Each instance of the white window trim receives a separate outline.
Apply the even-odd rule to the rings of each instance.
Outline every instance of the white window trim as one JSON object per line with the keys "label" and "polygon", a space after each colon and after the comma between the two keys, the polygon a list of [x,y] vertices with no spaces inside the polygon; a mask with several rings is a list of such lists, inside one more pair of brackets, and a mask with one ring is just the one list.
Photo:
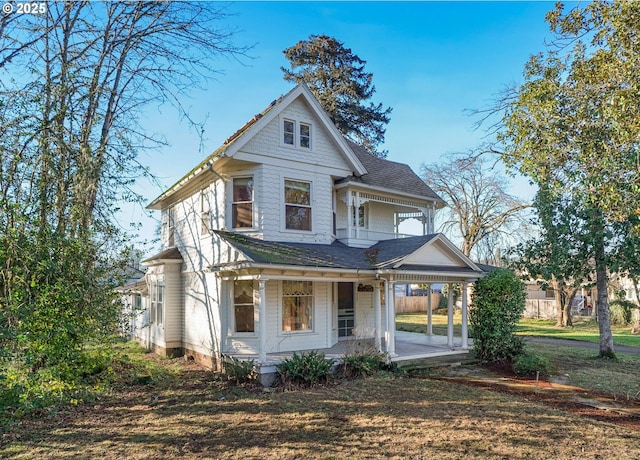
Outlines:
{"label": "white window trim", "polygon": [[200,198],[200,234],[201,238],[211,237],[211,218],[210,203],[208,199],[209,195],[208,193],[209,189],[207,187],[201,191]]}
{"label": "white window trim", "polygon": [[[282,214],[281,227],[283,232],[287,232],[303,234],[308,234],[313,233],[315,219],[314,218],[314,183],[312,180],[288,177],[283,177],[281,184],[281,198]],[[293,229],[287,228],[286,219],[286,208],[288,203],[286,203],[286,181],[304,182],[309,183],[310,197],[310,203],[309,207],[311,211],[311,215],[310,230],[305,230]],[[300,205],[290,204],[293,206],[300,206],[304,207],[306,205]]]}
{"label": "white window trim", "polygon": [[[151,283],[150,290],[150,323],[160,328],[164,328],[165,320],[165,315],[166,311],[165,307],[166,299],[166,291],[164,288],[164,281],[156,280]],[[160,304],[161,316],[161,321],[158,321],[158,304]],[[158,295],[161,288],[162,290],[162,302],[158,302]]]}
{"label": "white window trim", "polygon": [[175,206],[172,206],[167,209],[167,247],[175,247]]}
{"label": "white window trim", "polygon": [[317,317],[317,307],[316,303],[317,291],[317,282],[311,281],[312,285],[311,306],[311,329],[307,330],[291,331],[286,331],[283,329],[284,313],[284,293],[283,280],[279,280],[279,292],[278,327],[278,336],[319,335],[316,331]]}
{"label": "white window trim", "polygon": [[[256,207],[255,176],[252,174],[242,174],[244,175],[232,176],[228,182],[228,191],[227,196],[229,197],[228,201],[228,228],[233,230],[235,232],[254,232],[257,230],[256,221],[257,223]],[[250,179],[253,181],[252,202],[252,227],[234,227],[233,216],[233,206],[235,202],[233,194],[233,183],[235,179]]]}
{"label": "white window trim", "polygon": [[255,283],[252,279],[253,289],[253,298],[254,328],[254,332],[236,332],[235,307],[235,281],[230,281],[229,284],[231,293],[230,298],[230,329],[231,337],[257,337],[258,321],[257,315],[256,294],[256,288]]}
{"label": "white window trim", "polygon": [[[302,151],[308,152],[313,150],[314,142],[314,131],[312,122],[302,119],[297,119],[292,117],[280,116],[279,130],[280,132],[279,141],[280,145],[286,148],[291,148]],[[285,121],[293,123],[293,144],[284,143],[285,130],[284,132],[284,125]],[[301,135],[300,133],[301,125],[305,125],[309,127],[309,147],[303,147],[301,144]]]}

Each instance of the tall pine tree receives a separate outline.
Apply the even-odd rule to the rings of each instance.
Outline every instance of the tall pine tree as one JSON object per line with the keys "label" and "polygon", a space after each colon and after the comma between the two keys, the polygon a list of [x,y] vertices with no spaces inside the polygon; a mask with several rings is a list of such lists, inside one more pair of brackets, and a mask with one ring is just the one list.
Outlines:
{"label": "tall pine tree", "polygon": [[306,39],[283,51],[290,64],[291,70],[281,66],[285,80],[299,83],[304,82],[308,86],[339,130],[350,139],[378,156],[386,156],[387,151],[379,151],[378,147],[384,142],[385,126],[390,120],[391,107],[384,109],[381,103],[376,105],[370,102],[366,105],[375,92],[375,87],[372,83],[373,74],[366,72],[364,68],[366,61],[362,60],[341,42],[334,38],[324,35],[311,35]]}

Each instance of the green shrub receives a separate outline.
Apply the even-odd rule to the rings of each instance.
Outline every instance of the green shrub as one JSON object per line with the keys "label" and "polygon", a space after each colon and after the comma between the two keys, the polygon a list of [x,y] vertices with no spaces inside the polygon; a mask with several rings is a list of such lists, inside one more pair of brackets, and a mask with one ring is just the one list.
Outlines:
{"label": "green shrub", "polygon": [[609,303],[610,316],[610,320],[611,324],[622,326],[626,326],[632,322],[632,313],[634,308],[638,307],[632,302],[624,300],[617,300]]}
{"label": "green shrub", "polygon": [[346,378],[354,378],[372,375],[382,370],[392,370],[391,365],[387,363],[386,355],[374,349],[367,349],[369,350],[360,351],[350,354],[345,355],[340,368],[342,375]]}
{"label": "green shrub", "polygon": [[476,281],[474,290],[473,299],[469,312],[469,321],[474,342],[473,351],[476,357],[485,362],[512,361],[514,357],[521,353],[523,348],[523,343],[521,338],[515,335],[517,324],[525,308],[526,298],[526,292],[524,284],[511,270],[499,268],[492,271],[483,278]]}
{"label": "green shrub", "polygon": [[255,364],[254,360],[241,360],[234,357],[227,357],[224,363],[224,371],[228,380],[236,384],[249,382],[256,380],[257,376]]}
{"label": "green shrub", "polygon": [[548,376],[551,370],[549,361],[545,356],[532,352],[525,352],[518,355],[514,358],[512,367],[515,374],[523,376],[534,376],[538,372],[543,376]]}
{"label": "green shrub", "polygon": [[275,367],[280,377],[281,382],[285,385],[295,385],[310,386],[314,384],[326,382],[331,374],[334,363],[334,359],[326,359],[324,353],[320,353],[312,350],[311,352],[298,354],[294,352],[291,358],[285,359]]}

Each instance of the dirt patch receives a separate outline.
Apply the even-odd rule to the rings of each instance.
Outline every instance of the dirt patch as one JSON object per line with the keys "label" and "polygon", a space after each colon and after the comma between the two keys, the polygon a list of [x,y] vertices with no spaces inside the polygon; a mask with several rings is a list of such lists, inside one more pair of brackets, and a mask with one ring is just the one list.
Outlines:
{"label": "dirt patch", "polygon": [[540,403],[552,408],[595,420],[612,423],[636,431],[640,431],[640,402],[636,399],[622,399],[609,394],[568,385],[555,381],[550,381],[544,378],[540,379],[521,378],[514,375],[510,366],[498,363],[487,367],[490,373],[485,374],[479,366],[474,366],[463,370],[453,370],[450,375],[436,378],[441,380],[450,381],[465,385],[519,397],[524,400]]}

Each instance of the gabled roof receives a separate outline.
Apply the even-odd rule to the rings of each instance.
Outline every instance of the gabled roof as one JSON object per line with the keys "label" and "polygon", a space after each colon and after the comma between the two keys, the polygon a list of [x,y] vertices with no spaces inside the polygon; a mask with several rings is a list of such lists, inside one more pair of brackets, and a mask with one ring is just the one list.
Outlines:
{"label": "gabled roof", "polygon": [[182,261],[183,258],[180,252],[176,247],[172,247],[146,259],[140,262],[144,264],[149,264],[149,262],[157,262],[165,260]]}
{"label": "gabled roof", "polygon": [[407,259],[421,249],[433,242],[449,241],[442,235],[436,234],[381,241],[369,248],[360,248],[350,247],[336,241],[329,245],[323,244],[270,242],[254,238],[238,233],[222,231],[213,231],[247,258],[252,263],[262,265],[322,268],[353,270],[372,270],[432,271],[456,273],[474,273],[481,275],[483,271],[463,255],[458,266],[435,264],[402,264],[403,260]]}
{"label": "gabled roof", "polygon": [[160,202],[169,197],[174,193],[196,177],[214,167],[215,163],[224,157],[231,157],[256,135],[263,128],[295,100],[301,97],[308,103],[314,113],[321,121],[356,175],[360,175],[368,172],[360,161],[359,157],[355,154],[344,137],[337,129],[312,93],[304,83],[300,83],[286,94],[271,102],[264,110],[253,117],[234,133],[219,147],[189,172],[147,206],[148,209],[160,209]]}
{"label": "gabled roof", "polygon": [[360,145],[348,140],[350,147],[367,170],[367,173],[359,176],[352,175],[336,181],[336,184],[345,184],[349,183],[360,184],[380,189],[386,189],[389,191],[399,191],[409,195],[413,195],[422,196],[438,202],[444,205],[444,201],[406,164],[390,161],[373,155]]}

